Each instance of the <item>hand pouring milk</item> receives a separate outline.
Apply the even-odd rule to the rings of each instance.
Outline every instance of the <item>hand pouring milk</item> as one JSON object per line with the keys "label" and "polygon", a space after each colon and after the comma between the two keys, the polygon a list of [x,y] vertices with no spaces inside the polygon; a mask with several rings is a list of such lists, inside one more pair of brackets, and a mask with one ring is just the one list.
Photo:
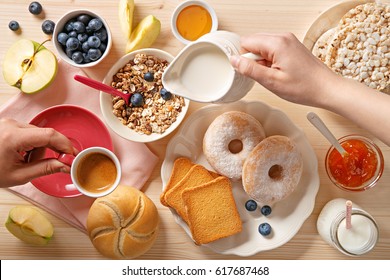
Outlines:
{"label": "hand pouring milk", "polygon": [[196,41],[186,46],[165,70],[162,79],[164,87],[169,91],[175,94],[197,102],[204,102],[223,103],[236,101],[244,97],[254,85],[254,81],[251,79],[242,75],[234,70],[229,60],[230,56],[239,54],[240,44],[240,39],[237,34],[225,31],[216,31],[203,36]]}

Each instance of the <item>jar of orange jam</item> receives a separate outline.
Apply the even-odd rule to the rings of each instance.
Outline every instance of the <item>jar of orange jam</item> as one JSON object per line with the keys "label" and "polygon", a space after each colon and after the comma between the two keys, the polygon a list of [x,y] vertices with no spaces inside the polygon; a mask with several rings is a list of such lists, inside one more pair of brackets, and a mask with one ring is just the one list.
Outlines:
{"label": "jar of orange jam", "polygon": [[326,156],[325,163],[327,173],[332,182],[341,189],[351,191],[362,191],[373,187],[381,177],[384,167],[384,161],[382,153],[378,146],[372,141],[366,137],[355,135],[349,135],[339,139],[341,146],[345,149],[348,154],[343,156],[333,147],[330,148]]}

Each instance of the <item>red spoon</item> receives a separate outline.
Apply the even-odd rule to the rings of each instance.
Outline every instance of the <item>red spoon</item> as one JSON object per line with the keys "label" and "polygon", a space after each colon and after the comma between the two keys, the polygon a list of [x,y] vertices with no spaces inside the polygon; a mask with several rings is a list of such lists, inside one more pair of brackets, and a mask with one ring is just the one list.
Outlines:
{"label": "red spoon", "polygon": [[124,93],[110,86],[103,83],[84,76],[76,75],[75,74],[74,79],[77,81],[95,89],[108,93],[114,96],[118,96],[122,98],[125,102],[128,106],[131,95],[130,93]]}

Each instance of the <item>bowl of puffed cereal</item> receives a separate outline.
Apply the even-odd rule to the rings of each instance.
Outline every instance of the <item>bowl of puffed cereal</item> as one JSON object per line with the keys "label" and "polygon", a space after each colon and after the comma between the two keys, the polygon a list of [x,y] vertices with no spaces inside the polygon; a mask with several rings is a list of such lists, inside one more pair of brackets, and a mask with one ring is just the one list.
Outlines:
{"label": "bowl of puffed cereal", "polygon": [[164,87],[161,79],[164,71],[168,65],[174,58],[170,53],[157,49],[150,48],[133,51],[121,57],[111,68],[102,82],[127,94],[131,95],[128,104],[121,97],[115,97],[103,92],[100,93],[100,105],[104,120],[111,129],[123,138],[137,142],[151,142],[162,138],[168,135],[178,127],[184,118],[189,106],[189,100],[168,91]]}

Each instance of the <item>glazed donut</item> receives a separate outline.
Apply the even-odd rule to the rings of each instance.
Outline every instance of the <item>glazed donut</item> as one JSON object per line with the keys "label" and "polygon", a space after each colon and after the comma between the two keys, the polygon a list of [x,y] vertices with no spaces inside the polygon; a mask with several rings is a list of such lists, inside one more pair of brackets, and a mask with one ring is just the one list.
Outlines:
{"label": "glazed donut", "polygon": [[235,111],[230,111],[220,115],[211,123],[206,132],[203,139],[203,151],[206,158],[210,165],[214,168],[216,172],[229,178],[235,181],[241,180],[242,175],[242,169],[244,161],[252,150],[259,142],[265,138],[265,133],[263,127],[259,121],[252,116],[246,113]]}
{"label": "glazed donut", "polygon": [[285,136],[275,135],[265,139],[254,148],[244,163],[243,167],[242,180],[243,186],[245,191],[251,198],[260,203],[267,204],[271,204],[279,201],[287,197],[296,189],[301,177],[303,166],[303,161],[302,156],[295,143]]}

